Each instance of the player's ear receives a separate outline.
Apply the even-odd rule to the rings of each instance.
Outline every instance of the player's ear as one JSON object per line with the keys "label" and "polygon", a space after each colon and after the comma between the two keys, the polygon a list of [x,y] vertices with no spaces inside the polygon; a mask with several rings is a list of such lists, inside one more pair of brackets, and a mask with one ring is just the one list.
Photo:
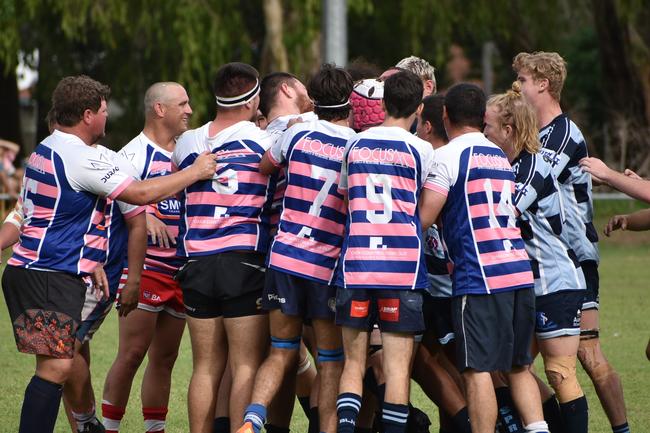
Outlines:
{"label": "player's ear", "polygon": [[432,134],[433,128],[433,127],[430,121],[426,120],[424,123],[425,132],[428,134]]}
{"label": "player's ear", "polygon": [[82,120],[85,124],[89,124],[92,122],[93,116],[97,114],[97,112],[94,112],[90,109],[86,109],[83,114],[82,116]]}
{"label": "player's ear", "polygon": [[541,79],[539,79],[536,84],[538,85],[539,92],[541,93],[549,89],[549,83],[548,79],[544,78]]}
{"label": "player's ear", "polygon": [[419,116],[421,115],[423,108],[423,103],[420,103],[417,109],[416,110],[416,115]]}
{"label": "player's ear", "polygon": [[283,82],[280,87],[281,91],[288,97],[292,97],[294,96],[294,92],[293,89],[288,83],[284,82]]}
{"label": "player's ear", "polygon": [[160,102],[155,102],[153,106],[154,111],[158,117],[164,117],[165,111],[166,111],[166,107]]}

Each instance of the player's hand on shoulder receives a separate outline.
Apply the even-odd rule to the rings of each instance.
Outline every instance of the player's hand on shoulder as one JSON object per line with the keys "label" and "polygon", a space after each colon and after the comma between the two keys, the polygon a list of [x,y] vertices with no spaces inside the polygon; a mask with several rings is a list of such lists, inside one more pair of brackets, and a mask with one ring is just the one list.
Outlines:
{"label": "player's hand on shoulder", "polygon": [[146,216],[147,233],[151,238],[152,243],[157,245],[162,248],[169,248],[176,245],[176,241],[173,235],[169,233],[167,225],[152,214],[147,213]]}
{"label": "player's hand on shoulder", "polygon": [[626,230],[628,223],[628,215],[616,215],[611,217],[607,225],[604,230],[604,234],[609,237],[611,233],[616,230]]}
{"label": "player's hand on shoulder", "polygon": [[306,120],[303,120],[302,117],[299,116],[288,121],[287,125],[287,129],[288,129],[297,124],[306,122]]}
{"label": "player's hand on shoulder", "polygon": [[588,173],[592,175],[594,181],[601,183],[607,183],[607,179],[613,170],[612,170],[601,160],[597,158],[593,157],[587,157],[580,160],[579,164],[583,171]]}
{"label": "player's hand on shoulder", "polygon": [[198,156],[190,168],[196,171],[198,179],[203,180],[207,180],[212,178],[215,174],[217,165],[216,160],[217,156],[214,154],[206,150]]}

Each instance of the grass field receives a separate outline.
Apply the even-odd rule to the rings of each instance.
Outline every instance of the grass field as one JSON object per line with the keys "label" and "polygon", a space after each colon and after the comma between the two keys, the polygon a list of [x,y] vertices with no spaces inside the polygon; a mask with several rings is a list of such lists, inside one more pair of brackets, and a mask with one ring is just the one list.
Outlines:
{"label": "grass field", "polygon": [[[647,313],[650,309],[650,288],[647,283],[650,276],[650,233],[631,233],[623,232],[601,241],[601,339],[606,354],[622,378],[630,424],[634,432],[650,432],[650,362],[645,357],[644,351],[650,332]],[[33,357],[20,354],[16,351],[6,308],[4,301],[0,309],[0,371],[5,376],[0,383],[0,432],[16,432],[24,389],[33,372]],[[187,431],[186,391],[191,371],[191,355],[188,336],[186,332],[174,372],[167,432],[178,433]],[[92,372],[97,401],[101,401],[101,392],[105,375],[114,358],[117,348],[117,316],[112,313],[92,342]],[[581,372],[580,381],[588,398],[590,409],[590,433],[607,433],[611,430],[587,375]],[[120,431],[127,433],[143,431],[139,392],[141,373],[135,379],[130,402]],[[601,231],[609,215],[629,212],[643,206],[630,201],[603,201],[596,204],[596,226]],[[413,403],[428,413],[433,423],[431,432],[437,432],[437,409],[415,385],[412,394]],[[291,430],[298,432],[306,432],[306,423],[301,411],[296,409]],[[61,411],[55,432],[70,432],[64,415]]]}

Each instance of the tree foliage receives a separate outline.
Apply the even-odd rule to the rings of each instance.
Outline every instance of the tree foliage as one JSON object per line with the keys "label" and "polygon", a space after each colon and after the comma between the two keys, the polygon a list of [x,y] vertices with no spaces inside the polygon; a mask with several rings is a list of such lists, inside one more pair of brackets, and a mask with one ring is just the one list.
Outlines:
{"label": "tree foliage", "polygon": [[[650,118],[650,7],[645,0],[550,0],[543,2],[520,0],[348,0],[349,50],[351,58],[361,56],[385,69],[406,55],[414,54],[427,59],[437,66],[440,81],[444,84],[447,79],[444,66],[449,58],[449,46],[453,43],[462,46],[475,65],[480,65],[482,45],[487,41],[495,42],[498,54],[494,61],[497,90],[504,90],[514,78],[510,65],[513,56],[520,51],[552,50],[560,52],[569,62],[569,75],[562,103],[580,123],[599,154],[607,154],[607,143],[615,144],[610,154],[625,163],[644,164],[638,159],[641,131],[647,132]],[[173,80],[186,86],[191,98],[194,127],[207,120],[215,113],[210,80],[222,63],[239,60],[249,62],[265,73],[278,68],[269,49],[262,0],[131,0],[0,0],[0,66],[9,80],[20,53],[39,70],[39,82],[36,91],[40,119],[47,113],[52,87],[65,75],[85,73],[111,85],[113,93],[109,129],[113,146],[121,146],[142,127],[142,96],[147,86],[156,81]],[[274,13],[283,21],[275,45],[286,51],[288,69],[302,78],[308,78],[320,63],[322,0],[277,0]],[[635,133],[622,138],[616,134],[624,125],[614,122],[614,114],[629,122],[627,130]],[[636,92],[638,96],[626,101],[627,92]],[[475,68],[473,78],[480,78],[480,69]],[[42,121],[40,137],[46,132]]]}

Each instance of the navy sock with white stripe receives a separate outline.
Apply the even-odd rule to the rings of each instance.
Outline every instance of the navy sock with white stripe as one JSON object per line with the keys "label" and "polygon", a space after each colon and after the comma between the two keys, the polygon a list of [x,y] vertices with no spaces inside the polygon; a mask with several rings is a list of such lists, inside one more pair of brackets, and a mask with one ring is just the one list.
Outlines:
{"label": "navy sock with white stripe", "polygon": [[255,433],[259,433],[263,427],[266,421],[266,409],[263,405],[257,404],[250,404],[246,409],[244,418],[244,422],[251,422],[253,426]]}
{"label": "navy sock with white stripe", "polygon": [[338,395],[337,404],[337,408],[338,422],[337,433],[354,433],[356,422],[361,406],[361,396],[353,393],[342,393]]}
{"label": "navy sock with white stripe", "polygon": [[382,424],[384,429],[384,433],[402,433],[406,432],[409,410],[408,405],[384,402],[382,406]]}

